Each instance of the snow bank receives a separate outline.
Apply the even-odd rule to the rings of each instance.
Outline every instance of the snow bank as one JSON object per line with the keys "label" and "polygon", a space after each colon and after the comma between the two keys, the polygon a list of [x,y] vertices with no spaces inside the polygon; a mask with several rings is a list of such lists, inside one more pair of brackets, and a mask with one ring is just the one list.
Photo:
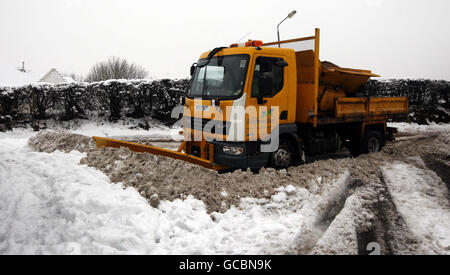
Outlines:
{"label": "snow bank", "polygon": [[[167,248],[172,247],[179,248],[168,253],[197,254],[284,254],[288,252],[300,225],[303,221],[302,216],[298,211],[305,204],[309,202],[310,195],[307,190],[300,188],[289,190],[280,187],[272,199],[260,199],[248,198],[242,199],[239,208],[232,207],[224,213],[212,212],[211,217],[206,215],[204,204],[196,199],[197,205],[203,211],[193,213],[186,206],[185,201],[177,200],[171,203],[165,202],[158,208],[168,215],[176,226],[170,228],[161,241],[166,243]],[[275,197],[283,197],[281,201],[276,201]]]}
{"label": "snow bank", "polygon": [[170,127],[164,126],[158,123],[153,123],[148,130],[136,128],[132,129],[131,130],[130,125],[126,125],[119,123],[114,123],[106,122],[98,123],[91,121],[84,123],[78,128],[71,131],[71,132],[82,135],[89,136],[101,136],[120,139],[133,139],[133,138],[153,140],[182,141],[184,137],[178,133],[183,129],[179,127]]}
{"label": "snow bank", "polygon": [[437,176],[433,172],[419,169],[410,165],[398,162],[393,165],[387,166],[382,168],[386,183],[392,195],[393,200],[398,210],[402,215],[411,231],[416,235],[421,242],[424,252],[428,254],[450,254],[450,206],[447,195],[448,191],[441,179]]}
{"label": "snow bank", "polygon": [[3,145],[2,139],[0,171],[1,222],[0,229],[0,254],[94,254],[130,252],[135,253],[145,253],[150,251],[151,246],[140,247],[139,243],[145,238],[151,238],[153,233],[150,229],[158,216],[133,189],[123,190],[120,185],[111,185],[108,178],[97,170],[77,165],[83,154],[76,152],[66,154],[59,152],[50,154],[26,152],[25,150],[16,148],[12,151]]}
{"label": "snow bank", "polygon": [[95,142],[92,137],[74,134],[67,131],[46,131],[48,130],[39,132],[36,136],[31,137],[28,142],[29,146],[38,152],[45,152],[49,153],[53,152],[57,150],[68,153],[75,150],[81,152],[86,152],[98,149],[96,148]]}
{"label": "snow bank", "polygon": [[[335,162],[318,162],[311,164],[278,171],[272,168],[264,168],[260,170],[259,174],[255,174],[250,171],[243,171],[239,170],[223,175],[211,170],[179,160],[143,153],[136,153],[124,148],[117,149],[113,148],[101,148],[103,149],[89,152],[85,158],[81,159],[82,163],[96,168],[108,175],[112,182],[122,182],[127,186],[135,187],[142,195],[150,200],[156,194],[160,200],[173,200],[191,195],[205,203],[209,212],[223,212],[229,209],[232,205],[239,206],[241,198],[250,197],[260,199],[267,199],[276,194],[276,189],[289,185],[301,188],[311,187],[316,193],[320,191],[342,173],[341,168],[346,167]],[[274,197],[277,201],[284,198]],[[227,196],[222,195],[225,190]]]}

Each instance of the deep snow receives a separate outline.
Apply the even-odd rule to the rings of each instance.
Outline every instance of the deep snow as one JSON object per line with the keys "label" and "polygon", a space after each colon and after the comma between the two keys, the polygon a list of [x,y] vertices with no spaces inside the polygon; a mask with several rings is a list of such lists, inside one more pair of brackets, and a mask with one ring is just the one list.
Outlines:
{"label": "deep snow", "polygon": [[124,189],[121,184],[110,184],[109,178],[96,169],[78,164],[84,155],[78,152],[64,153],[57,151],[50,153],[36,153],[26,147],[27,138],[9,138],[2,134],[0,145],[0,218],[2,222],[0,226],[0,254],[180,254],[237,254],[286,253],[302,220],[296,210],[301,207],[309,194],[307,190],[292,187],[280,188],[272,200],[243,199],[240,209],[233,207],[225,213],[213,213],[214,221],[206,211],[205,205],[199,200],[189,197],[184,200],[162,201],[158,209],[151,207],[143,197],[133,188]]}
{"label": "deep snow", "polygon": [[[409,150],[402,162],[388,156],[403,148],[403,144],[420,144],[408,137],[383,153],[356,159],[326,160],[281,172],[269,170],[264,172],[273,182],[280,178],[282,184],[268,197],[256,198],[251,196],[241,198],[238,205],[230,205],[225,212],[209,212],[201,198],[187,196],[182,199],[162,200],[157,208],[153,208],[145,198],[132,187],[125,188],[122,183],[112,184],[109,177],[95,168],[79,164],[86,154],[75,151],[67,153],[53,151],[59,147],[47,147],[51,153],[33,152],[27,145],[28,139],[36,133],[26,130],[16,130],[11,133],[0,133],[0,243],[0,254],[296,254],[357,254],[365,251],[366,238],[364,232],[373,230],[377,240],[391,236],[385,253],[410,254],[450,254],[449,239],[450,233],[448,197],[448,190],[438,175],[420,164],[420,158]],[[422,126],[397,124],[406,135],[427,135],[419,138],[428,140],[423,150],[435,151],[444,156],[449,152],[447,125]],[[141,133],[137,130],[121,129],[92,125],[78,131],[82,134],[137,137],[155,139],[171,138],[152,131]],[[394,221],[394,230],[378,232],[380,219],[384,222]],[[373,174],[375,170],[359,171],[366,164],[375,167],[383,163],[380,174]],[[218,190],[218,195],[226,200],[235,195],[231,190]],[[438,134],[435,147],[428,149],[434,137],[428,133]],[[239,172],[236,176],[250,175],[250,172]],[[392,205],[388,210],[383,204],[387,201]],[[300,179],[293,184],[287,179]]]}

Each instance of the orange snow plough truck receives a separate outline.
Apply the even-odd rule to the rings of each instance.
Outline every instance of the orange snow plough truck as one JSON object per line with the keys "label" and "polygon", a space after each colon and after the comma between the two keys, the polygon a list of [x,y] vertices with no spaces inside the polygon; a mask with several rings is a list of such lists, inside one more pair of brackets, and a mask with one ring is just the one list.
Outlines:
{"label": "orange snow plough truck", "polygon": [[[408,110],[408,99],[404,97],[398,98],[391,97],[379,98],[363,96],[360,91],[370,77],[379,77],[370,71],[342,68],[329,62],[320,62],[319,57],[320,29],[316,29],[314,36],[269,43],[254,41],[214,49],[201,55],[200,60],[191,67],[191,86],[184,101],[184,140],[177,152],[156,147],[98,137],[94,137],[98,147],[126,147],[133,151],[150,153],[182,160],[216,170],[246,168],[256,169],[266,166],[282,168],[304,161],[305,156],[334,152],[346,146],[353,156],[379,151],[388,140],[392,139],[396,129],[385,126],[388,120],[403,120],[407,118]],[[273,138],[276,129],[278,140],[275,148],[263,149],[263,145],[269,144]],[[250,117],[246,110],[256,110],[256,116]],[[244,115],[236,115],[244,110]]]}

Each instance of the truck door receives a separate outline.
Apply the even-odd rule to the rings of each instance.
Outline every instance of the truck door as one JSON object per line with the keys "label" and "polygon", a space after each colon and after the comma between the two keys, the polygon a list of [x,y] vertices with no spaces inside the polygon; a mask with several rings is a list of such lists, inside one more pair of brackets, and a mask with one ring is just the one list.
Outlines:
{"label": "truck door", "polygon": [[[287,71],[288,69],[286,60],[281,57],[258,56],[255,61],[251,86],[251,94],[249,100],[249,105],[256,106],[258,113],[258,124],[259,129],[263,128],[267,128],[266,134],[271,134],[271,119],[276,119],[275,115],[278,116],[279,122],[281,124],[288,119],[288,83],[287,79],[288,75]],[[267,138],[262,131],[258,131],[258,137],[263,139]],[[249,123],[249,131],[251,136],[252,123]]]}

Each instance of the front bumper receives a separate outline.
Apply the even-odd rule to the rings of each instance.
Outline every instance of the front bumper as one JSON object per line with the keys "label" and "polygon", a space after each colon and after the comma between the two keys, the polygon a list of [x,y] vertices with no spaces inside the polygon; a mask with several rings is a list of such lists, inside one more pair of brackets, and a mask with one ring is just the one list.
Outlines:
{"label": "front bumper", "polygon": [[[214,145],[214,163],[218,165],[233,168],[239,168],[243,169],[252,168],[260,168],[266,166],[268,163],[270,153],[260,153],[260,143],[256,142],[216,142],[212,142]],[[223,146],[236,146],[240,147],[244,149],[241,155],[230,155],[223,152]]]}

